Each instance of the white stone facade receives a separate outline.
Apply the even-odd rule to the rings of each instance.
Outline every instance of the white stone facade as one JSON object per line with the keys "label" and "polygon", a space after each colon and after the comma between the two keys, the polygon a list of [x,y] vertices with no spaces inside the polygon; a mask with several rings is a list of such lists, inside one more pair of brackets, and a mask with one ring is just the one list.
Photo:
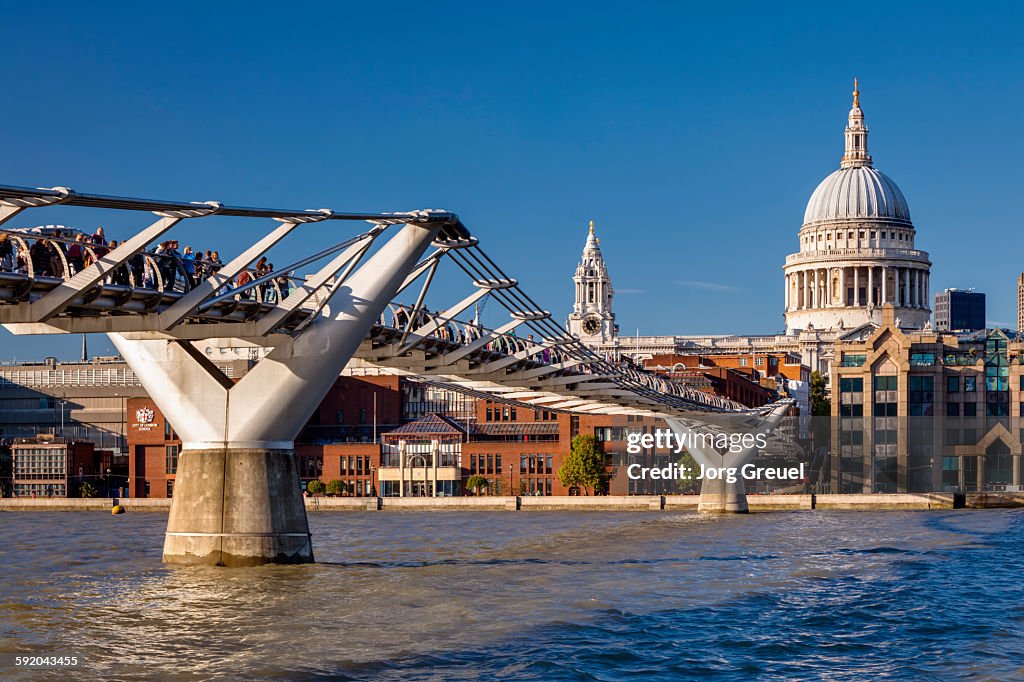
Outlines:
{"label": "white stone facade", "polygon": [[859,92],[855,81],[854,100],[845,132],[845,149],[840,168],[822,181],[809,200],[799,235],[800,252],[787,257],[785,265],[785,317],[787,334],[795,334],[803,330],[840,330],[858,327],[868,322],[881,323],[881,305],[892,303],[902,326],[922,329],[930,320],[930,263],[927,253],[916,249],[914,244],[916,231],[911,221],[908,204],[896,183],[873,167],[868,148],[868,132],[859,103]]}
{"label": "white stone facade", "polygon": [[597,345],[613,342],[617,335],[618,329],[612,309],[612,303],[614,292],[603,256],[600,249],[600,243],[594,232],[593,220],[591,221],[588,237],[573,279],[575,286],[575,298],[573,310],[567,321],[567,330],[588,344]]}

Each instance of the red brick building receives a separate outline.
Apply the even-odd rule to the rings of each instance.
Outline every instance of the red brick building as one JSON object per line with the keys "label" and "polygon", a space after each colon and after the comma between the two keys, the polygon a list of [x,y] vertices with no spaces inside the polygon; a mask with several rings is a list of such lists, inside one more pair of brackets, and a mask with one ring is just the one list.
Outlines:
{"label": "red brick building", "polygon": [[[346,495],[466,495],[465,481],[474,474],[489,480],[484,495],[567,495],[571,492],[559,483],[558,472],[576,434],[595,435],[605,454],[610,494],[654,492],[660,482],[629,482],[620,470],[633,460],[649,467],[666,454],[649,451],[630,456],[625,453],[628,432],[649,432],[662,423],[638,417],[572,415],[469,398],[392,376],[362,377],[339,377],[295,442],[296,462],[303,487],[312,480],[345,482]],[[181,440],[148,397],[128,400],[126,417],[128,434],[130,495],[136,497],[172,497]],[[425,455],[406,468],[398,457],[400,446],[411,455]]]}

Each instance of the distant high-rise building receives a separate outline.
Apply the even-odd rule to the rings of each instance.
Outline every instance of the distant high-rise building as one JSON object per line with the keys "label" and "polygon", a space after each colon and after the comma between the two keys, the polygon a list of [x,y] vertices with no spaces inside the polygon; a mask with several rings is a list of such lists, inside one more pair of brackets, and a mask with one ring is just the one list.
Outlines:
{"label": "distant high-rise building", "polygon": [[1017,320],[1018,324],[1017,327],[1018,331],[1024,331],[1024,272],[1018,276],[1018,311]]}
{"label": "distant high-rise building", "polygon": [[935,295],[934,304],[935,327],[936,331],[973,331],[985,329],[986,325],[985,294],[971,290],[947,289]]}

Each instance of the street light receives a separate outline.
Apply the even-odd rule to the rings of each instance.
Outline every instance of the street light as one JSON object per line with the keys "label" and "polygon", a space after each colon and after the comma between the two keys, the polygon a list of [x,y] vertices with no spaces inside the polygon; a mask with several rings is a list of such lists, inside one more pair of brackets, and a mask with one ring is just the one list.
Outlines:
{"label": "street light", "polygon": [[509,466],[510,476],[509,495],[513,494],[513,464],[510,463]]}
{"label": "street light", "polygon": [[67,404],[67,400],[59,400],[58,402],[61,406],[61,435],[63,436],[65,428],[65,405]]}

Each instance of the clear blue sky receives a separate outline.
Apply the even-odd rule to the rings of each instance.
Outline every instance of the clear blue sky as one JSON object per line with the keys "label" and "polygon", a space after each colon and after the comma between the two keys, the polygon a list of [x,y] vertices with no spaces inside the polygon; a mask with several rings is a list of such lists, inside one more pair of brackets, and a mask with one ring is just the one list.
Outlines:
{"label": "clear blue sky", "polygon": [[[794,250],[806,200],[820,179],[838,167],[853,75],[859,76],[875,164],[903,187],[918,232],[917,245],[933,254],[933,289],[974,287],[988,293],[989,321],[1015,326],[1015,277],[1024,267],[1020,204],[1024,55],[1022,10],[1011,4],[778,3],[616,6],[593,3],[278,3],[176,3],[159,7],[143,4],[11,3],[4,9],[1,184],[66,185],[82,191],[263,206],[380,210],[443,207],[458,212],[494,258],[520,279],[541,303],[563,320],[572,303],[571,277],[590,219],[595,219],[618,295],[615,307],[624,333],[766,333],[782,329],[782,262]],[[77,354],[78,339],[17,339],[2,331],[1,359]],[[243,244],[239,231],[190,230],[182,240],[232,253]],[[58,221],[57,215],[39,211],[12,226]],[[133,223],[102,218],[115,237]],[[100,353],[109,343],[97,336],[90,349]]]}

